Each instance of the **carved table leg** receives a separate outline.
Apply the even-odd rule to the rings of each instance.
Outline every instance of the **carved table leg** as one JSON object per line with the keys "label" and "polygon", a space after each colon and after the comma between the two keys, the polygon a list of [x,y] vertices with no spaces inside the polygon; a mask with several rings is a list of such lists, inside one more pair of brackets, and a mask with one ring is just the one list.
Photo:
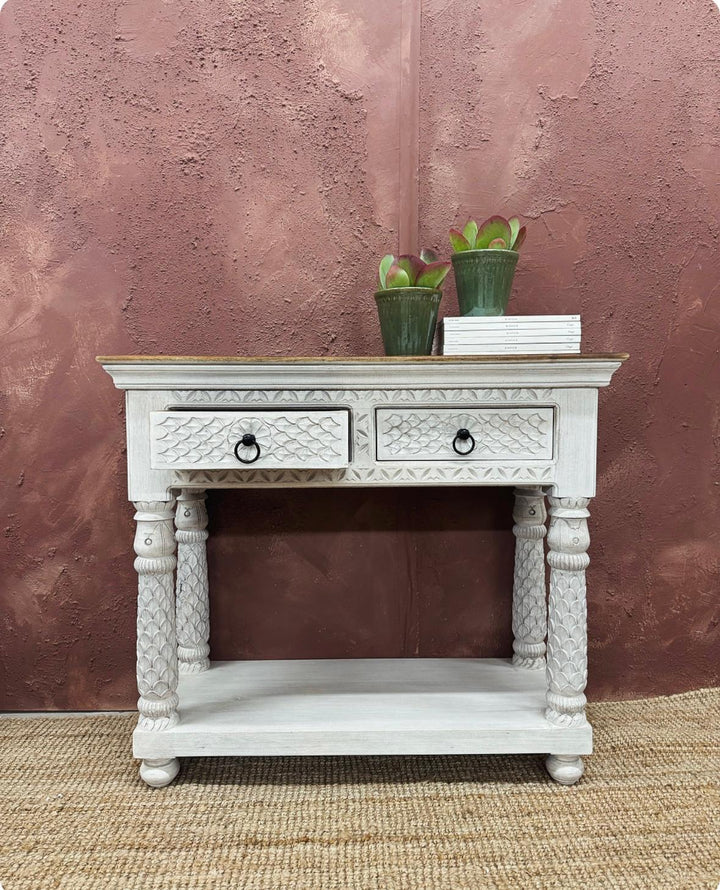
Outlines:
{"label": "carved table leg", "polygon": [[[551,569],[548,614],[547,677],[548,684],[546,718],[557,726],[578,726],[586,723],[584,691],[587,679],[587,662],[586,593],[585,570],[590,561],[586,552],[589,545],[587,498],[550,497],[550,524],[548,536],[548,563]],[[551,776],[560,783],[569,785],[579,780],[585,770],[580,756],[550,754],[546,759],[546,766]]]}
{"label": "carved table leg", "polygon": [[513,531],[516,539],[512,613],[513,645],[513,664],[518,667],[532,669],[545,669],[545,641],[547,622],[544,543],[546,514],[544,492],[537,488],[515,488],[514,524]]}
{"label": "carved table leg", "polygon": [[[174,501],[166,502],[136,502],[135,568],[138,574],[137,653],[137,680],[140,697],[138,701],[139,720],[138,727],[143,730],[161,731],[178,723],[178,706],[177,685],[178,678],[175,624],[174,570],[176,565],[173,526]],[[151,787],[161,787],[170,783],[177,774],[180,765],[176,758],[142,761],[139,774]]]}
{"label": "carved table leg", "polygon": [[198,673],[209,669],[209,599],[206,548],[208,518],[205,503],[205,491],[183,490],[178,499],[175,521],[176,529],[175,537],[178,544],[176,592],[177,598],[177,630],[179,673],[184,674]]}

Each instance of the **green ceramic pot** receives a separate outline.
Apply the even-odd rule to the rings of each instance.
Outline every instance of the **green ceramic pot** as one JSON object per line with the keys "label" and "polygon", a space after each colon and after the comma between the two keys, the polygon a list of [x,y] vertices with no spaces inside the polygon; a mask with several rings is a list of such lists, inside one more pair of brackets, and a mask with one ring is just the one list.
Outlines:
{"label": "green ceramic pot", "polygon": [[439,306],[442,295],[441,291],[425,287],[405,287],[380,290],[375,294],[385,352],[387,356],[406,355],[427,355],[431,353]]}
{"label": "green ceramic pot", "polygon": [[511,290],[515,270],[519,255],[517,251],[497,249],[479,249],[456,253],[451,256],[455,277],[460,312],[460,316],[497,316],[505,314]]}

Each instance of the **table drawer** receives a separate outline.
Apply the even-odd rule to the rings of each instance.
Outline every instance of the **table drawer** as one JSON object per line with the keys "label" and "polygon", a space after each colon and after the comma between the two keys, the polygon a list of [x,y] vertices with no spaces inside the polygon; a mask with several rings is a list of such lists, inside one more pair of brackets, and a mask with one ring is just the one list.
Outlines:
{"label": "table drawer", "polygon": [[151,466],[157,469],[328,468],[346,467],[349,463],[349,414],[347,410],[287,411],[179,411],[150,412]]}
{"label": "table drawer", "polygon": [[450,459],[462,461],[550,460],[553,455],[554,409],[550,407],[473,408],[465,410],[456,407],[419,409],[385,408],[377,410],[377,460],[408,461],[446,461]]}

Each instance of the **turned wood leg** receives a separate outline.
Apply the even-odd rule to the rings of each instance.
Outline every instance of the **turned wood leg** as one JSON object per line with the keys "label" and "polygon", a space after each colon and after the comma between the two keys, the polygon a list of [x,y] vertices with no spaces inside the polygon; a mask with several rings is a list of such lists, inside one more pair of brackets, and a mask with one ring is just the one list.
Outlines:
{"label": "turned wood leg", "polygon": [[140,776],[146,784],[153,788],[160,788],[169,785],[175,778],[179,771],[179,761],[176,757],[167,759],[144,759],[141,763],[139,770]]}
{"label": "turned wood leg", "polygon": [[512,613],[513,647],[513,664],[518,667],[532,669],[545,669],[545,639],[547,627],[544,539],[546,532],[545,496],[542,490],[537,488],[515,488],[514,524],[513,531],[516,539]]}
{"label": "turned wood leg", "polygon": [[[175,624],[175,596],[174,592],[175,542],[173,531],[173,515],[174,501],[166,502],[136,502],[135,568],[138,574],[137,651],[137,680],[140,696],[138,702],[139,719],[138,726],[141,730],[160,731],[178,723],[178,705],[177,686],[178,678]],[[139,771],[143,779],[156,788],[168,784],[177,773],[178,763],[176,759],[144,761]],[[167,780],[162,781],[161,771]]]}
{"label": "turned wood leg", "polygon": [[[558,726],[578,726],[586,723],[584,691],[587,679],[587,618],[585,570],[590,561],[586,551],[589,545],[587,498],[550,498],[550,523],[548,535],[550,577],[548,611],[547,672],[547,698],[546,719]],[[581,757],[551,753],[546,762],[550,775],[562,784],[574,784],[584,772]]]}
{"label": "turned wood leg", "polygon": [[178,563],[176,585],[177,631],[179,672],[183,674],[199,673],[208,669],[210,665],[209,658],[209,597],[206,547],[208,518],[205,503],[205,491],[183,490],[178,498],[175,519]]}
{"label": "turned wood leg", "polygon": [[545,762],[548,772],[553,779],[559,783],[565,785],[571,785],[576,783],[582,776],[584,772],[584,765],[581,757],[573,755],[548,755]]}

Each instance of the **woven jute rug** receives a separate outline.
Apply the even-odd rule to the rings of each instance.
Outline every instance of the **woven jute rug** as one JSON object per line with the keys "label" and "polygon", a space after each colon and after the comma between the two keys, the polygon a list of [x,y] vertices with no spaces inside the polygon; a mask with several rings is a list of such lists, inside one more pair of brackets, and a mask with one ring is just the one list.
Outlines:
{"label": "woven jute rug", "polygon": [[596,753],[586,759],[586,775],[577,787],[562,787],[548,779],[539,756],[185,759],[177,782],[161,791],[146,788],[128,751],[134,717],[0,718],[0,882],[5,890],[42,890],[46,888],[119,888],[123,890],[408,890],[551,890],[639,888],[650,890],[716,890],[720,877],[720,689],[636,702],[596,704],[589,708],[596,735]]}

